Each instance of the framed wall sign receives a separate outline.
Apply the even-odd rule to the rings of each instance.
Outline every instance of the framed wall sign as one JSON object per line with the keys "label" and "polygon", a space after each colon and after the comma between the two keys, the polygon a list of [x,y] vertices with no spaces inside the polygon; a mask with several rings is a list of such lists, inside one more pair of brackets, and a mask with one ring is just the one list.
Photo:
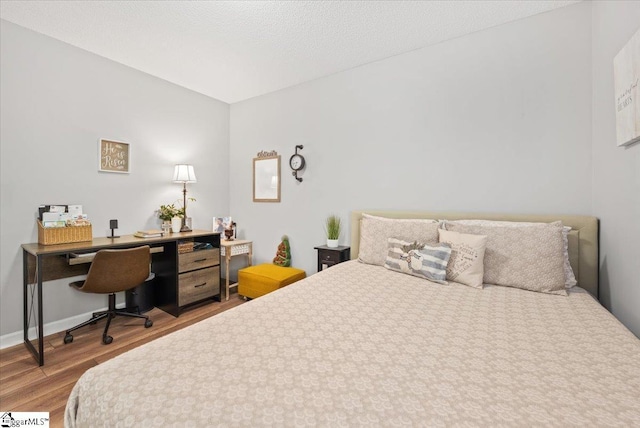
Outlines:
{"label": "framed wall sign", "polygon": [[260,152],[257,157],[253,159],[253,202],[280,202],[280,156],[274,151],[269,152]]}
{"label": "framed wall sign", "polygon": [[616,111],[616,124],[617,146],[625,146],[640,141],[640,30],[638,30],[631,39],[621,50],[614,59],[614,76]]}
{"label": "framed wall sign", "polygon": [[130,168],[131,157],[130,148],[130,144],[118,141],[102,139],[99,139],[99,172],[130,173]]}

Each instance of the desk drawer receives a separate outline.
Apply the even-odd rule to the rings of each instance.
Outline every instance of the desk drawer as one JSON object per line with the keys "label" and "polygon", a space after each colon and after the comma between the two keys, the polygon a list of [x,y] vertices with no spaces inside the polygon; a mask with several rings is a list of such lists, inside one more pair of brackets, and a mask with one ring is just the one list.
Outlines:
{"label": "desk drawer", "polygon": [[216,267],[207,268],[185,273],[179,275],[179,289],[178,306],[184,306],[184,305],[217,295],[220,291],[220,269],[217,265]]}
{"label": "desk drawer", "polygon": [[202,250],[179,254],[179,273],[191,271],[207,267],[215,266],[220,264],[220,252],[219,248],[214,248],[212,249]]}

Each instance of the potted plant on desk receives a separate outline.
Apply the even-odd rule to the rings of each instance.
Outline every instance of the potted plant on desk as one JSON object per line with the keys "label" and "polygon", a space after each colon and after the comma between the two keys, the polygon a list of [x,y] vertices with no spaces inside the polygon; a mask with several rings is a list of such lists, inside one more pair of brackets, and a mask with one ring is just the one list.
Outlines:
{"label": "potted plant on desk", "polygon": [[[172,224],[178,224],[177,231],[179,232],[181,225],[182,220],[181,219],[180,214],[182,210],[177,208],[176,208],[174,204],[170,204],[166,205],[161,205],[158,211],[158,216],[163,222],[163,230],[170,229],[176,232],[176,231]],[[174,222],[174,218],[177,219]]]}

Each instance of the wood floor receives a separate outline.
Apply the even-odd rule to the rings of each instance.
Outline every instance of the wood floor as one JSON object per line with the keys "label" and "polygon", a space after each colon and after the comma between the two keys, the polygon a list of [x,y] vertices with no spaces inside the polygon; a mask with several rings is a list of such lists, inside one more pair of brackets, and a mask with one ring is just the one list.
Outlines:
{"label": "wood floor", "polygon": [[143,327],[144,320],[121,317],[114,318],[108,333],[114,338],[110,345],[103,345],[101,339],[105,321],[101,321],[97,325],[85,327],[74,332],[74,341],[66,346],[63,342],[64,332],[46,336],[44,346],[45,365],[40,367],[23,344],[0,350],[0,411],[31,411],[50,412],[50,427],[63,427],[65,403],[75,383],[86,370],[131,349],[239,305],[245,302],[236,294],[231,294],[229,301],[209,303],[184,311],[177,319],[156,307],[147,313],[153,321],[153,326],[147,329]]}

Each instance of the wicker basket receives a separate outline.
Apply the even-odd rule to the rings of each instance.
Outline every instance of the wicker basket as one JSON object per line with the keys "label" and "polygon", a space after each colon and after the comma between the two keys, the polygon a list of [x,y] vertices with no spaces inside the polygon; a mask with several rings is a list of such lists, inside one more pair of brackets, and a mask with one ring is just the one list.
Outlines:
{"label": "wicker basket", "polygon": [[46,245],[60,244],[77,242],[90,241],[92,240],[92,225],[84,226],[75,226],[56,228],[44,228],[40,220],[37,221],[38,227],[38,240],[39,244]]}
{"label": "wicker basket", "polygon": [[194,242],[192,241],[185,241],[183,242],[179,242],[178,245],[178,253],[181,254],[191,252],[193,252]]}

